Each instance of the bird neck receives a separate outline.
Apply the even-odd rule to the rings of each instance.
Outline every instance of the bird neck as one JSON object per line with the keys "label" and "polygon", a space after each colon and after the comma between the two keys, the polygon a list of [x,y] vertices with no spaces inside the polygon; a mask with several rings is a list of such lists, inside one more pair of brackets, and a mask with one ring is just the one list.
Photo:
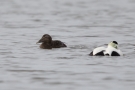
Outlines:
{"label": "bird neck", "polygon": [[108,46],[108,47],[112,47],[116,49],[118,49],[118,46],[117,45],[113,43],[109,43]]}
{"label": "bird neck", "polygon": [[43,42],[40,47],[40,48],[47,49],[52,49],[52,42],[48,43],[49,42]]}

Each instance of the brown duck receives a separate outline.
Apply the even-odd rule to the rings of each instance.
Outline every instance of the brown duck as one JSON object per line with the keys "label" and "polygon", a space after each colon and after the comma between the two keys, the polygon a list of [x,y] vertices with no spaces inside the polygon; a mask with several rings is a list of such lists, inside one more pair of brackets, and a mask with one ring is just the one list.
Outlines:
{"label": "brown duck", "polygon": [[42,37],[37,43],[42,43],[40,46],[40,48],[45,49],[60,48],[63,47],[67,47],[64,43],[59,40],[52,40],[52,37],[48,34],[44,34]]}

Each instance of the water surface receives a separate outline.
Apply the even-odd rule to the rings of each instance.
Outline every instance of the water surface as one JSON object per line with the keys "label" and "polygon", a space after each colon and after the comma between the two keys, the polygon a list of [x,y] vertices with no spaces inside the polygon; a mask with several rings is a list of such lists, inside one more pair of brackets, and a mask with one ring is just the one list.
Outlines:
{"label": "water surface", "polygon": [[[133,0],[80,0],[0,0],[0,65],[0,89],[3,90],[55,90],[53,89],[62,90],[135,90],[135,60],[134,62],[135,54],[135,44],[134,40],[135,34],[135,1]],[[119,48],[124,52],[124,56],[120,57],[92,57],[87,55],[92,51],[92,49],[98,46],[106,44],[115,39],[119,44]],[[53,39],[58,39],[66,43],[68,47],[66,48],[47,50],[40,49],[36,42],[40,39],[42,35],[47,33],[51,35]]]}

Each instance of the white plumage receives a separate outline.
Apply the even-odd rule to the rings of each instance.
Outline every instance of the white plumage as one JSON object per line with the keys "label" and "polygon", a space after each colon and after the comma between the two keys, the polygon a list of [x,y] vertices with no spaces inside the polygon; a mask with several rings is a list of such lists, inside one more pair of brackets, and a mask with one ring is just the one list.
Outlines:
{"label": "white plumage", "polygon": [[93,50],[93,55],[95,55],[100,52],[105,51],[107,49],[104,47],[98,47]]}
{"label": "white plumage", "polygon": [[104,55],[109,54],[109,56],[112,56],[112,52],[117,52],[121,57],[123,55],[121,51],[120,50],[113,47],[109,45],[108,46],[105,51],[104,54]]}

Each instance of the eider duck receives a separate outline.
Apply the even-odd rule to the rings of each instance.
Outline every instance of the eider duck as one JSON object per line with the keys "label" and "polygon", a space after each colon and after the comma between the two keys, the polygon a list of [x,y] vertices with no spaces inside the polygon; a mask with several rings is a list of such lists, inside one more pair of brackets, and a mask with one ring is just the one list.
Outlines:
{"label": "eider duck", "polygon": [[44,34],[42,37],[37,43],[42,43],[40,46],[40,48],[45,49],[60,48],[63,47],[67,47],[64,43],[59,40],[52,40],[52,37],[48,34]]}
{"label": "eider duck", "polygon": [[115,41],[113,41],[109,43],[107,47],[108,48],[102,47],[98,47],[93,50],[89,55],[92,56],[122,56],[123,54],[122,53],[118,48],[118,43]]}

